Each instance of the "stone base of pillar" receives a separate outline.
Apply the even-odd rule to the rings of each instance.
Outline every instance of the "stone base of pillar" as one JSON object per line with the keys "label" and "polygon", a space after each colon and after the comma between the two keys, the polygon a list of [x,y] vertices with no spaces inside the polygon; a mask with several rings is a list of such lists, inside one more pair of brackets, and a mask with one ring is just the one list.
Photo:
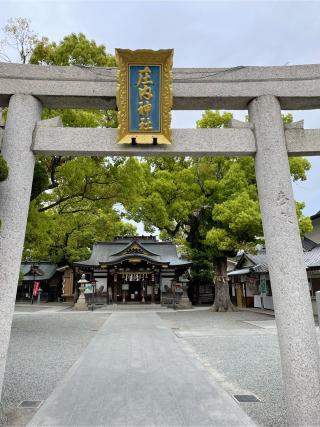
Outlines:
{"label": "stone base of pillar", "polygon": [[187,289],[188,289],[186,284],[184,283],[182,287],[183,291],[182,297],[180,299],[176,305],[176,308],[179,309],[188,309],[192,308],[192,304],[188,296]]}
{"label": "stone base of pillar", "polygon": [[0,404],[0,424],[1,426],[6,424],[7,420],[7,418],[4,412],[3,407],[1,401]]}
{"label": "stone base of pillar", "polygon": [[192,308],[192,304],[188,297],[183,296],[179,301],[177,305],[176,306],[177,309],[188,309]]}
{"label": "stone base of pillar", "polygon": [[73,308],[73,310],[80,311],[88,311],[88,306],[86,302],[85,298],[81,298],[79,297],[78,301],[76,303]]}

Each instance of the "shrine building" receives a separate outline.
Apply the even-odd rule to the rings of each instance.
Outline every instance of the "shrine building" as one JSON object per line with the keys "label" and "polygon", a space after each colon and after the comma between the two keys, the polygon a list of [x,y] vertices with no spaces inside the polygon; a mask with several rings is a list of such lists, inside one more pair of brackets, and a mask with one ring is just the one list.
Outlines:
{"label": "shrine building", "polygon": [[153,236],[127,236],[125,237],[117,237],[111,241],[94,243],[90,259],[73,263],[77,270],[79,275],[85,272],[87,280],[94,282],[96,291],[99,296],[115,303],[144,302],[159,303],[163,295],[170,293],[173,281],[177,282],[193,263],[178,257],[176,246],[170,241],[159,241]]}

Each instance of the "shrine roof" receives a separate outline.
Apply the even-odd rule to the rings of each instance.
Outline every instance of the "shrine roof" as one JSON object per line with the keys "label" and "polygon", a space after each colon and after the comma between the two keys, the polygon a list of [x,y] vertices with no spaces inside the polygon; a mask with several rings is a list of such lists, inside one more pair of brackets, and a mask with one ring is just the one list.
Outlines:
{"label": "shrine roof", "polygon": [[[51,279],[57,271],[57,265],[54,263],[42,261],[38,262],[25,261],[21,263],[20,271],[24,276],[22,281],[42,281]],[[35,274],[33,274],[33,267],[35,271]]]}
{"label": "shrine roof", "polygon": [[320,217],[320,211],[317,212],[317,213],[311,216],[310,217],[311,221],[312,220],[316,219]]}
{"label": "shrine roof", "polygon": [[318,244],[318,245],[311,250],[312,251],[306,252],[304,254],[304,258],[307,265],[307,267],[311,268],[316,267],[320,267],[320,244]]}
{"label": "shrine roof", "polygon": [[140,258],[158,264],[166,264],[172,266],[187,266],[193,264],[189,261],[178,257],[176,245],[169,241],[159,241],[153,236],[128,236],[121,238],[115,238],[114,240],[105,242],[98,242],[93,245],[91,257],[87,260],[76,262],[73,264],[76,266],[99,266],[102,264],[112,265],[133,257],[136,258]]}
{"label": "shrine roof", "polygon": [[304,237],[302,241],[302,244],[304,251],[309,251],[316,247],[317,245],[317,243],[310,239],[306,237]]}
{"label": "shrine roof", "polygon": [[[268,273],[268,261],[266,252],[262,252],[255,255],[246,253],[243,254],[232,272],[231,276],[236,275],[237,270],[239,273],[237,274],[241,275],[240,270],[244,268],[244,264],[251,272],[256,273]],[[309,241],[307,245],[303,245],[304,249],[303,255],[306,268],[320,268],[320,244],[311,244],[315,242]],[[306,250],[307,246],[311,248],[310,250]]]}

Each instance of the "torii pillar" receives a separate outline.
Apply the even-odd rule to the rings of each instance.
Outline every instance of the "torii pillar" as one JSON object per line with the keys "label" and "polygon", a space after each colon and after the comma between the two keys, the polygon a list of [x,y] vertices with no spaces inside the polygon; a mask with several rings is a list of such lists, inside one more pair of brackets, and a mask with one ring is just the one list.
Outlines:
{"label": "torii pillar", "polygon": [[249,109],[250,120],[253,124],[256,141],[256,155],[255,160],[256,176],[262,219],[270,276],[272,287],[275,316],[278,332],[284,388],[287,406],[288,426],[320,426],[320,420],[320,360],[305,264],[303,258],[303,253],[294,200],[284,131],[279,100],[275,96],[263,95],[250,102]]}
{"label": "torii pillar", "polygon": [[[0,236],[0,323],[1,327],[0,334],[0,396],[2,390],[5,368],[15,301],[27,220],[32,184],[35,160],[34,154],[31,150],[33,132],[35,128],[36,122],[40,120],[41,110],[41,103],[34,97],[30,95],[16,94],[10,99],[2,146],[2,154],[8,165],[9,171],[8,179],[0,183],[0,217],[1,221]],[[3,415],[0,402],[0,420]]]}

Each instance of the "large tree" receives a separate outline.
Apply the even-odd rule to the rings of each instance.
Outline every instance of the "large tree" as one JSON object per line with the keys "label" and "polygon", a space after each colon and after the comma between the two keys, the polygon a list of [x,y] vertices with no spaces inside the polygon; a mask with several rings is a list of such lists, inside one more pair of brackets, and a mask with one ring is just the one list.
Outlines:
{"label": "large tree", "polygon": [[43,192],[31,200],[25,244],[24,255],[39,258],[42,253],[42,258],[48,257],[60,263],[72,262],[81,258],[86,254],[95,240],[111,239],[114,235],[133,233],[134,227],[123,222],[121,213],[116,207],[118,203],[128,203],[137,193],[141,181],[139,164],[136,159],[112,159],[88,157],[70,159],[58,167],[55,174],[55,187],[50,191]]}
{"label": "large tree", "polygon": [[[220,158],[204,159],[206,166],[202,181],[209,179],[210,187],[214,189],[209,196],[209,204],[211,208],[212,222],[209,226],[204,241],[212,250],[215,267],[215,300],[212,311],[224,311],[233,309],[229,295],[229,289],[227,277],[227,257],[236,255],[238,249],[245,249],[253,251],[255,246],[259,241],[263,241],[263,233],[255,178],[253,158],[240,158],[236,159]],[[294,180],[306,180],[306,171],[310,169],[310,164],[305,158],[292,158],[290,162],[291,175]],[[199,128],[207,128],[220,126],[219,112],[207,111],[197,123]],[[303,203],[296,203],[297,211],[301,233],[303,234],[311,229],[310,219],[302,215]],[[284,123],[292,123],[292,114],[282,116]]]}
{"label": "large tree", "polygon": [[[30,57],[30,63],[42,65],[61,65],[66,66],[70,65],[89,66],[115,66],[115,60],[113,56],[107,53],[105,45],[97,45],[95,41],[87,39],[85,35],[81,33],[77,34],[73,33],[66,36],[58,43],[54,42],[50,42],[48,38],[44,37],[36,44]],[[42,114],[42,118],[45,119],[60,116],[65,127],[117,127],[117,121],[116,112],[111,110],[98,110],[52,109],[45,108]],[[36,166],[36,172],[38,167],[39,172],[40,184],[34,183],[34,187],[41,191],[50,190],[57,187],[56,174],[59,168],[72,158],[56,156],[54,157],[39,159]],[[48,180],[46,185],[43,170],[47,168],[48,176]],[[39,178],[35,172],[35,179]]]}
{"label": "large tree", "polygon": [[[159,227],[162,237],[174,238],[180,243],[186,242],[186,251],[194,262],[193,275],[196,280],[208,280],[210,273],[209,263],[214,267],[215,301],[212,309],[218,311],[232,310],[226,271],[227,257],[235,256],[239,249],[254,250],[256,244],[263,240],[263,236],[254,168],[254,162],[252,158],[203,157],[198,159],[184,158],[167,159],[157,158],[145,161],[145,184],[139,199],[134,200],[134,206],[128,206],[128,210],[134,219],[142,219],[148,228]],[[196,125],[202,128],[225,127],[232,117],[231,113],[221,113],[217,111],[206,111]],[[290,159],[291,173],[294,180],[306,180],[305,173],[311,166],[304,158]],[[301,230],[305,232],[310,229],[310,220],[302,215],[303,204],[296,204]],[[292,116],[284,116],[284,121],[292,121]]]}
{"label": "large tree", "polygon": [[[29,214],[24,250],[24,256],[36,258],[50,258],[59,263],[71,262],[88,256],[89,249],[95,240],[109,239],[118,234],[132,233],[135,228],[130,224],[124,222],[117,205],[134,197],[140,182],[138,160],[124,158],[108,159],[88,157],[45,156],[36,159]],[[62,65],[107,67],[115,65],[115,58],[106,51],[106,47],[86,38],[83,33],[66,35],[59,43],[49,41],[47,38],[38,39],[30,27],[30,21],[23,18],[11,19],[5,29],[7,39],[3,46],[8,45],[9,41],[18,51],[21,62],[43,65]],[[106,110],[87,110],[65,109],[56,110],[45,108],[42,114],[42,119],[60,116],[65,127],[117,127],[116,111]],[[2,50],[2,55],[7,54]]]}
{"label": "large tree", "polygon": [[[42,157],[37,160],[33,185],[32,197],[26,237],[24,254],[36,257],[49,257],[60,263],[75,261],[88,256],[90,246],[96,240],[111,239],[114,235],[133,233],[135,229],[131,224],[124,223],[120,211],[116,208],[117,204],[127,203],[135,196],[140,184],[140,169],[138,160],[122,158],[72,157],[56,156],[52,157]],[[83,33],[67,35],[60,43],[51,42],[46,38],[42,38],[34,49],[30,60],[32,64],[95,66],[107,67],[115,65],[114,57],[107,53],[104,45],[98,45],[93,41],[86,38]],[[60,110],[44,109],[42,119],[60,116],[65,127],[117,127],[116,111],[107,110],[84,110],[66,109]]]}

